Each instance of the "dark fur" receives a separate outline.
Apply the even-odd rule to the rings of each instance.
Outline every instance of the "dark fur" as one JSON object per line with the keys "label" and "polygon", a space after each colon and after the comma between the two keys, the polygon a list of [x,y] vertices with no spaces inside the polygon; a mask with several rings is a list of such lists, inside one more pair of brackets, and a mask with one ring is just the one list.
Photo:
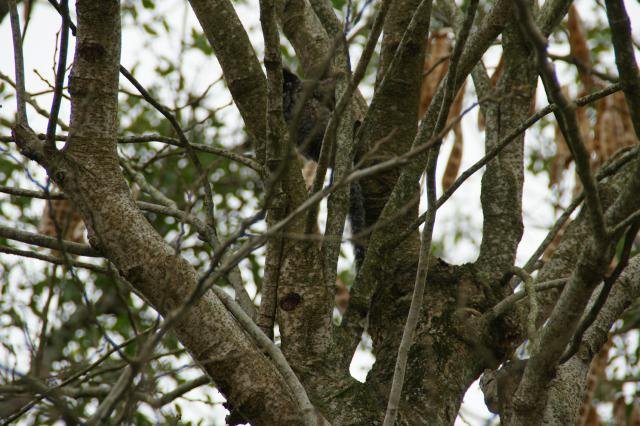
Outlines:
{"label": "dark fur", "polygon": [[[298,148],[304,156],[317,162],[319,157],[325,129],[335,105],[333,84],[331,80],[323,80],[316,86],[311,94],[306,100],[301,110],[294,134],[290,135]],[[294,117],[298,101],[304,96],[305,84],[293,73],[284,67],[283,72],[283,108],[285,121],[291,126]]]}
{"label": "dark fur", "polygon": [[[305,102],[301,109],[295,131],[290,136],[300,151],[306,158],[317,162],[319,158],[325,129],[335,106],[334,87],[332,80],[322,80]],[[292,124],[298,102],[303,97],[305,89],[304,84],[297,75],[283,67],[283,104],[284,118],[288,125]],[[357,235],[365,226],[365,214],[362,191],[357,181],[350,186],[349,218],[353,235]],[[359,269],[364,258],[365,248],[354,241],[356,268]]]}

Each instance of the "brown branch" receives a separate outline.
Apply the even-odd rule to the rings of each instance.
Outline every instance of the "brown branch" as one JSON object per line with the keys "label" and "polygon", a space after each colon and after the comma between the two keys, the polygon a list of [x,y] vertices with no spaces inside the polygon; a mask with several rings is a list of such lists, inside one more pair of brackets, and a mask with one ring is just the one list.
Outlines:
{"label": "brown branch", "polygon": [[[209,145],[192,143],[191,146],[196,150],[221,156],[242,164],[256,171],[262,175],[264,172],[264,168],[254,159],[231,151],[227,149],[215,147]],[[182,146],[178,139],[155,134],[146,134],[148,135],[122,137],[118,139],[118,143],[126,144],[133,143],[140,143],[156,141],[175,146]]]}
{"label": "brown branch", "polygon": [[[344,80],[340,80],[336,90],[340,97],[327,126],[323,140],[322,146],[329,145],[326,140],[332,135],[337,134],[337,145],[334,157],[334,178],[338,180],[348,173],[352,167],[355,154],[354,137],[354,132],[352,120],[355,102],[353,97],[359,84],[363,78],[382,30],[391,2],[390,0],[384,0],[376,16],[359,61],[352,76],[348,79],[345,87]],[[356,194],[349,188],[345,188],[331,195],[327,202],[327,219],[322,248],[323,254],[323,263],[326,286],[331,286],[335,285],[341,238],[344,231],[345,219],[354,202],[350,197],[357,196],[362,197],[362,193]],[[352,217],[352,231],[357,231],[353,221]],[[320,178],[317,174],[314,185]]]}
{"label": "brown branch", "polygon": [[50,199],[52,200],[65,199],[66,197],[64,193],[57,192],[55,193],[46,193],[43,191],[31,190],[19,188],[4,186],[0,186],[0,193],[5,193],[10,195],[27,197],[41,199]]}
{"label": "brown branch", "polygon": [[[427,165],[427,190],[428,206],[426,223],[422,233],[416,276],[411,302],[398,351],[396,360],[391,388],[383,425],[391,426],[395,424],[400,402],[409,352],[414,341],[414,335],[418,322],[423,302],[423,297],[427,279],[432,240],[437,208],[436,201],[436,168],[441,140],[437,140],[434,146],[429,153],[429,159]],[[457,36],[457,42],[453,51],[446,79],[444,95],[433,133],[438,133],[445,127],[450,108],[458,87],[456,84],[459,62],[474,20],[479,0],[470,0],[464,22]],[[423,1],[417,9],[407,32],[411,30],[411,25],[418,21],[415,17],[421,12],[424,6],[430,15],[431,2]]]}
{"label": "brown branch", "polygon": [[13,46],[14,50],[14,65],[16,81],[17,124],[22,125],[28,125],[28,121],[26,111],[26,94],[25,85],[24,62],[22,47],[22,39],[18,14],[15,0],[8,0],[12,33]]}
{"label": "brown branch", "polygon": [[547,40],[536,24],[530,11],[523,0],[517,0],[516,5],[517,17],[522,30],[536,54],[540,74],[549,100],[557,105],[556,117],[560,128],[574,159],[576,169],[584,188],[586,201],[588,206],[595,233],[594,239],[603,248],[610,239],[605,226],[602,206],[598,190],[591,172],[590,161],[590,156],[584,144],[575,113],[575,104],[571,104],[563,94],[552,63],[547,60]]}
{"label": "brown branch", "polygon": [[55,135],[59,112],[62,98],[62,94],[66,69],[69,34],[69,21],[68,0],[61,0],[62,16],[62,23],[58,63],[55,78],[55,84],[51,109],[47,127],[46,140],[48,146],[55,149]]}
{"label": "brown branch", "polygon": [[[216,155],[221,156],[242,164],[256,171],[261,175],[264,173],[264,169],[255,159],[237,153],[227,149],[215,147],[205,144],[192,143],[191,145],[195,150]],[[137,136],[125,136],[118,138],[118,143],[125,144],[133,144],[151,142],[161,142],[170,145],[180,147],[182,146],[178,139],[157,134],[146,134]],[[13,136],[0,136],[0,142],[15,142]],[[55,141],[66,141],[67,135],[55,135]],[[41,134],[37,134],[38,140],[45,140],[47,135]],[[61,128],[66,130],[66,126],[61,125]]]}
{"label": "brown branch", "polygon": [[213,286],[212,290],[240,323],[262,351],[265,351],[273,361],[278,370],[287,383],[299,406],[304,416],[305,425],[312,426],[317,424],[315,409],[309,400],[305,389],[302,385],[278,346],[257,327],[251,318],[247,316],[245,312],[220,288]]}
{"label": "brown branch", "polygon": [[621,255],[617,265],[609,276],[605,278],[603,287],[590,310],[581,321],[577,328],[569,347],[560,359],[559,364],[562,364],[576,354],[582,341],[585,331],[592,325],[606,301],[611,291],[612,287],[627,266],[634,241],[640,227],[640,223],[636,222],[630,227],[625,236]]}
{"label": "brown branch", "polygon": [[183,383],[172,390],[163,395],[159,398],[155,400],[151,401],[151,405],[156,408],[159,408],[171,402],[192,390],[204,385],[211,383],[210,377],[206,375],[203,375],[195,379]]}
{"label": "brown branch", "polygon": [[[504,315],[510,310],[514,308],[517,302],[528,296],[527,290],[522,290],[514,293],[499,302],[489,311],[484,316],[487,322]],[[533,284],[533,290],[536,292],[544,291],[564,286],[569,279],[570,278],[561,278]]]}
{"label": "brown branch", "polygon": [[[25,92],[25,102],[31,106],[37,113],[46,118],[50,117],[49,116],[49,112],[43,108],[36,102],[34,98],[37,94],[32,94]],[[6,81],[10,86],[17,90],[17,86],[15,82],[8,76],[0,72],[0,80]],[[61,120],[59,118],[57,122],[61,129],[68,131],[68,125]],[[5,142],[13,141],[12,137],[8,139],[4,136],[1,140]]]}
{"label": "brown branch", "polygon": [[83,268],[100,273],[108,273],[107,269],[93,264],[72,260],[63,259],[59,257],[37,253],[30,251],[22,250],[0,245],[0,252],[13,255],[41,260],[57,265],[62,265],[66,266],[70,264],[71,266]]}
{"label": "brown branch", "polygon": [[266,117],[266,80],[260,64],[251,44],[247,34],[235,11],[231,2],[227,0],[190,0],[189,2],[210,44],[215,52],[232,96],[243,118],[248,132],[257,143],[255,151],[258,162],[264,163],[265,159]]}
{"label": "brown branch", "polygon": [[93,248],[87,245],[68,241],[59,242],[58,239],[40,234],[20,230],[10,227],[0,225],[0,237],[18,241],[29,244],[52,249],[61,251],[63,250],[70,254],[92,257],[102,257],[102,254]]}
{"label": "brown branch", "polygon": [[573,55],[559,55],[548,53],[548,57],[553,60],[558,60],[566,62],[575,65],[578,69],[582,70],[599,78],[610,83],[618,83],[619,79],[616,77],[608,74],[604,72],[599,71],[592,67],[584,63],[579,59]]}
{"label": "brown branch", "polygon": [[618,72],[629,110],[631,121],[634,127],[636,138],[640,141],[640,76],[635,57],[635,50],[633,45],[630,21],[623,0],[605,0],[607,13]]}

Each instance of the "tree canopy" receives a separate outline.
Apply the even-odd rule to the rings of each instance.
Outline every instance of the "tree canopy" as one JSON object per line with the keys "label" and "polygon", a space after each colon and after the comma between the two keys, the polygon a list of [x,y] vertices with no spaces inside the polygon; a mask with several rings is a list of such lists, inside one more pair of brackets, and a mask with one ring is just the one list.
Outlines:
{"label": "tree canopy", "polygon": [[[499,421],[504,425],[640,423],[640,403],[629,385],[639,383],[640,269],[638,234],[640,227],[640,74],[636,63],[640,46],[633,16],[639,6],[620,0],[379,0],[190,0],[186,2],[94,0],[0,1],[0,103],[0,420],[5,424],[126,424],[383,425]],[[466,393],[478,379],[492,420],[460,407]]]}

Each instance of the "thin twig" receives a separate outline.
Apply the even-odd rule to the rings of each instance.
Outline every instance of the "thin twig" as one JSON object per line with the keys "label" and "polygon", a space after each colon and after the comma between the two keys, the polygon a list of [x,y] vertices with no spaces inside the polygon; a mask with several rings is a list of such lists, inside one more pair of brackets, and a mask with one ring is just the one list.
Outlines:
{"label": "thin twig", "polygon": [[14,228],[0,225],[0,237],[14,240],[29,244],[61,251],[65,251],[71,254],[80,255],[90,257],[102,257],[102,254],[90,246],[69,241],[63,241],[61,242],[56,238],[26,231],[19,230]]}
{"label": "thin twig", "polygon": [[640,219],[640,210],[636,210],[635,212],[630,215],[625,219],[618,224],[613,228],[612,229],[612,234],[616,234],[620,232],[631,225],[636,222]]}
{"label": "thin twig", "polygon": [[261,350],[267,353],[273,361],[275,366],[287,384],[305,416],[304,417],[306,423],[312,425],[317,424],[314,407],[309,400],[305,389],[297,377],[278,346],[265,335],[262,331],[244,311],[235,303],[231,297],[218,287],[213,286],[212,290],[252,338]]}
{"label": "thin twig", "polygon": [[[557,110],[557,105],[554,103],[543,108],[532,115],[505,137],[479,160],[473,165],[463,172],[449,188],[442,194],[436,203],[439,207],[443,205],[467,179],[484,166],[495,157],[521,134],[546,115]],[[574,101],[577,106],[583,106],[621,90],[620,84],[616,83],[589,95],[579,98]],[[411,225],[410,230],[416,229],[425,221],[426,213],[424,213]]]}
{"label": "thin twig", "polygon": [[[30,251],[17,249],[10,247],[0,245],[0,252],[13,255],[36,259],[48,262],[57,265],[67,265],[67,261],[59,257],[37,253]],[[100,273],[108,273],[107,269],[99,266],[79,261],[71,260],[70,263],[73,267],[78,267],[94,271]]]}
{"label": "thin twig", "polygon": [[516,266],[512,266],[511,272],[518,276],[524,283],[526,293],[529,300],[529,309],[527,321],[527,330],[528,338],[531,344],[531,351],[536,349],[538,345],[537,332],[537,321],[539,313],[539,305],[536,294],[533,277],[525,270]]}
{"label": "thin twig", "polygon": [[516,5],[516,12],[521,29],[525,33],[527,40],[535,50],[540,74],[549,100],[557,105],[556,117],[564,138],[573,157],[577,173],[583,185],[586,200],[594,230],[594,241],[603,249],[610,239],[605,224],[600,196],[591,172],[590,163],[590,156],[584,144],[577,121],[575,110],[575,104],[569,102],[563,94],[552,63],[547,59],[547,40],[535,23],[534,19],[526,3],[522,0],[517,0]]}
{"label": "thin twig", "polygon": [[[337,140],[338,145],[335,150],[334,169],[334,178],[339,180],[352,169],[355,154],[353,124],[352,125],[353,113],[346,108],[352,103],[353,96],[364,75],[372,56],[383,26],[391,0],[384,0],[376,16],[359,61],[353,74],[348,80],[327,126],[327,131],[325,135],[337,133],[339,124],[341,131],[341,138]],[[362,226],[357,226],[353,215],[352,206],[362,200],[353,200],[357,195],[357,185],[350,188],[345,188],[332,194],[327,201],[327,217],[324,238],[322,245],[324,276],[327,287],[331,288],[335,285],[337,270],[336,266],[338,261],[342,236],[347,214],[351,214],[352,233]],[[344,87],[344,82],[337,87],[337,91]],[[362,245],[356,245],[356,252],[361,249]],[[360,262],[357,254],[356,263]],[[309,231],[305,233],[312,235]]]}
{"label": "thin twig", "polygon": [[15,0],[8,0],[12,33],[12,37],[14,50],[14,62],[16,85],[17,119],[17,123],[20,125],[28,125],[28,121],[26,111],[26,94],[25,85],[24,62],[22,46],[22,39],[20,27],[19,17]]}
{"label": "thin twig", "polygon": [[[441,140],[440,138],[429,152],[427,168],[427,190],[428,206],[425,226],[423,229],[415,282],[410,306],[399,347],[395,365],[393,379],[383,425],[391,426],[395,424],[400,402],[409,352],[414,340],[414,335],[419,319],[428,272],[431,247],[437,209],[436,200],[436,166]],[[452,101],[455,96],[458,64],[465,44],[470,33],[478,4],[478,0],[471,0],[468,5],[466,16],[453,51],[445,85],[445,92],[436,122],[433,133],[438,133],[445,127]],[[413,22],[419,13],[430,13],[431,3],[423,0],[412,18]]]}
{"label": "thin twig", "polygon": [[62,98],[62,93],[66,69],[69,34],[68,11],[68,0],[61,0],[62,18],[59,56],[58,61],[57,69],[55,77],[55,84],[53,97],[47,129],[47,135],[46,140],[48,146],[55,148],[55,136],[58,116]]}
{"label": "thin twig", "polygon": [[0,193],[5,193],[10,195],[19,196],[42,199],[66,199],[65,194],[61,192],[51,193],[46,193],[43,191],[31,190],[19,188],[10,187],[6,186],[0,186]]}
{"label": "thin twig", "polygon": [[[484,315],[488,320],[492,320],[505,314],[514,307],[517,302],[523,299],[528,295],[526,290],[522,290],[514,293],[505,298],[498,303],[489,311]],[[568,282],[569,278],[559,278],[561,279],[556,279],[534,284],[533,289],[537,292],[555,288],[562,287]]]}
{"label": "thin twig", "polygon": [[[181,147],[185,148],[189,158],[200,176],[200,180],[205,193],[204,202],[206,215],[208,224],[213,227],[215,223],[214,214],[214,210],[213,195],[210,182],[198,157],[186,136],[174,114],[166,107],[154,99],[146,89],[142,85],[124,66],[120,65],[119,70],[122,75],[135,87],[147,102],[151,105],[167,119],[178,136]],[[49,0],[49,2],[61,15],[65,15],[65,12],[56,0]],[[75,37],[77,28],[66,12],[69,27]]]}
{"label": "thin twig", "polygon": [[630,115],[631,121],[634,127],[636,138],[640,140],[640,76],[635,56],[636,54],[633,45],[630,21],[623,0],[605,0],[607,12],[607,17],[610,25],[611,35],[619,77],[622,84]]}
{"label": "thin twig", "polygon": [[49,278],[48,292],[45,304],[40,315],[39,315],[42,320],[40,327],[40,331],[38,341],[38,345],[34,355],[33,356],[30,367],[30,371],[35,377],[43,377],[42,371],[44,367],[45,370],[48,367],[42,365],[46,344],[48,339],[47,334],[49,323],[49,311],[51,306],[51,302],[55,293],[55,289],[57,285],[56,278],[56,272],[57,268],[55,264],[52,268],[52,272]]}
{"label": "thin twig", "polygon": [[166,393],[159,398],[151,401],[151,405],[154,407],[159,408],[171,402],[194,389],[207,384],[211,383],[211,379],[208,375],[203,375],[199,377],[181,384],[172,390]]}
{"label": "thin twig", "polygon": [[[245,165],[263,175],[263,168],[255,159],[237,153],[227,149],[215,147],[205,144],[192,143],[191,145],[194,149],[205,153],[209,153],[221,156]],[[137,136],[127,136],[119,137],[117,141],[120,144],[132,144],[152,142],[159,142],[174,146],[183,147],[179,139],[157,134],[146,134]],[[13,136],[0,136],[0,142],[15,142]],[[66,141],[68,135],[55,135],[55,141]],[[37,134],[38,139],[43,140],[47,139],[45,134]],[[59,123],[62,129],[66,129],[66,126]]]}
{"label": "thin twig", "polygon": [[558,60],[566,62],[574,65],[578,68],[601,79],[610,83],[615,83],[620,82],[618,78],[613,76],[597,70],[582,62],[580,59],[573,55],[559,55],[548,53],[548,57],[553,60]]}
{"label": "thin twig", "polygon": [[610,276],[605,278],[603,286],[594,303],[590,310],[584,317],[578,326],[569,347],[560,359],[559,364],[563,364],[576,354],[582,341],[584,333],[593,324],[606,301],[614,284],[628,264],[629,259],[637,233],[640,228],[640,222],[635,222],[627,231],[619,261]]}
{"label": "thin twig", "polygon": [[[24,97],[25,102],[31,106],[37,113],[44,117],[48,119],[49,117],[49,112],[43,108],[36,102],[34,98],[37,95],[25,92]],[[1,72],[0,73],[0,80],[6,81],[17,93],[17,84],[8,76]],[[58,124],[63,131],[68,131],[69,127],[66,123],[59,119],[58,120]],[[7,142],[13,141],[13,137],[1,137],[0,141]]]}

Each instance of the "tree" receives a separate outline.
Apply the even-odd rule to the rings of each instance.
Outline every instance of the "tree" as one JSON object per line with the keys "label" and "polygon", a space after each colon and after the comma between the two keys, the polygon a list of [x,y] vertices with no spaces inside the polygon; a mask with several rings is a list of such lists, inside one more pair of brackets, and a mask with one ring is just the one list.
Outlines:
{"label": "tree", "polygon": [[[585,392],[589,369],[595,378],[605,365],[611,330],[627,333],[637,329],[640,264],[635,241],[640,222],[640,161],[636,144],[640,135],[640,82],[629,18],[623,0],[607,0],[593,12],[606,17],[589,36],[570,0],[548,0],[538,7],[527,1],[382,1],[374,7],[368,3],[260,0],[260,31],[264,45],[253,44],[232,3],[226,0],[189,0],[201,28],[184,31],[178,60],[160,51],[155,71],[166,84],[146,88],[121,62],[121,21],[139,26],[150,38],[173,29],[160,13],[145,23],[136,4],[80,0],[69,14],[67,0],[49,2],[62,18],[49,110],[37,107],[37,94],[26,91],[19,14],[10,0],[16,81],[4,75],[3,97],[16,99],[15,117],[2,118],[12,135],[3,134],[2,192],[13,195],[0,232],[2,253],[22,255],[22,260],[3,255],[3,347],[5,359],[0,414],[6,422],[30,415],[31,422],[114,423],[180,422],[181,407],[175,400],[198,386],[214,386],[225,396],[231,424],[453,424],[468,386],[480,377],[488,406],[508,425],[571,424],[591,406],[592,390]],[[434,237],[437,211],[469,176],[484,167],[481,186],[482,230],[476,261],[459,265],[443,261],[446,251]],[[523,237],[523,186],[526,168],[549,177],[560,203],[570,197],[568,166],[576,172],[575,197],[530,259],[518,268],[515,255]],[[197,53],[217,59],[229,94],[242,119],[248,142],[232,148],[224,110],[213,107],[207,92],[192,92],[185,78],[188,55]],[[315,175],[307,190],[295,148],[309,119],[308,101],[327,80],[335,91],[332,115],[326,124]],[[462,101],[480,105],[485,155],[455,180],[462,141],[459,125]],[[370,334],[375,362],[363,384],[351,377],[348,367],[364,333]],[[449,159],[443,193],[437,197],[436,171],[444,136],[455,128],[456,146]],[[283,66],[297,66],[306,77],[294,103],[283,105]],[[365,252],[362,260],[340,271],[337,262],[347,246],[344,235]],[[556,65],[564,62],[581,93],[573,100],[559,82]],[[615,56],[615,77],[588,46],[603,46]],[[41,234],[31,231],[37,220],[32,199],[46,200]],[[550,106],[532,113],[539,77]],[[491,74],[484,65],[494,45],[502,60]],[[176,362],[186,359],[202,375],[188,379]],[[365,99],[358,89],[362,81],[375,76],[371,98]],[[419,213],[421,175],[425,174],[427,211]],[[571,47],[568,56],[552,55],[548,41]],[[34,258],[57,265],[29,275]],[[86,225],[88,244],[72,235],[80,220]],[[66,87],[67,51],[75,35],[75,49]],[[539,136],[525,156],[524,132]],[[337,293],[349,302],[342,314],[335,310]],[[352,72],[349,42],[361,52]],[[15,343],[17,329],[30,341],[27,349]],[[37,191],[21,186],[37,183],[42,169],[47,175]],[[349,208],[361,195],[364,217]],[[217,94],[223,83],[204,71]],[[141,6],[152,11],[157,3],[147,0]],[[344,233],[348,215],[353,233]],[[552,112],[554,119],[533,125]],[[38,112],[47,122],[36,126]],[[545,137],[555,125],[556,138]]]}

